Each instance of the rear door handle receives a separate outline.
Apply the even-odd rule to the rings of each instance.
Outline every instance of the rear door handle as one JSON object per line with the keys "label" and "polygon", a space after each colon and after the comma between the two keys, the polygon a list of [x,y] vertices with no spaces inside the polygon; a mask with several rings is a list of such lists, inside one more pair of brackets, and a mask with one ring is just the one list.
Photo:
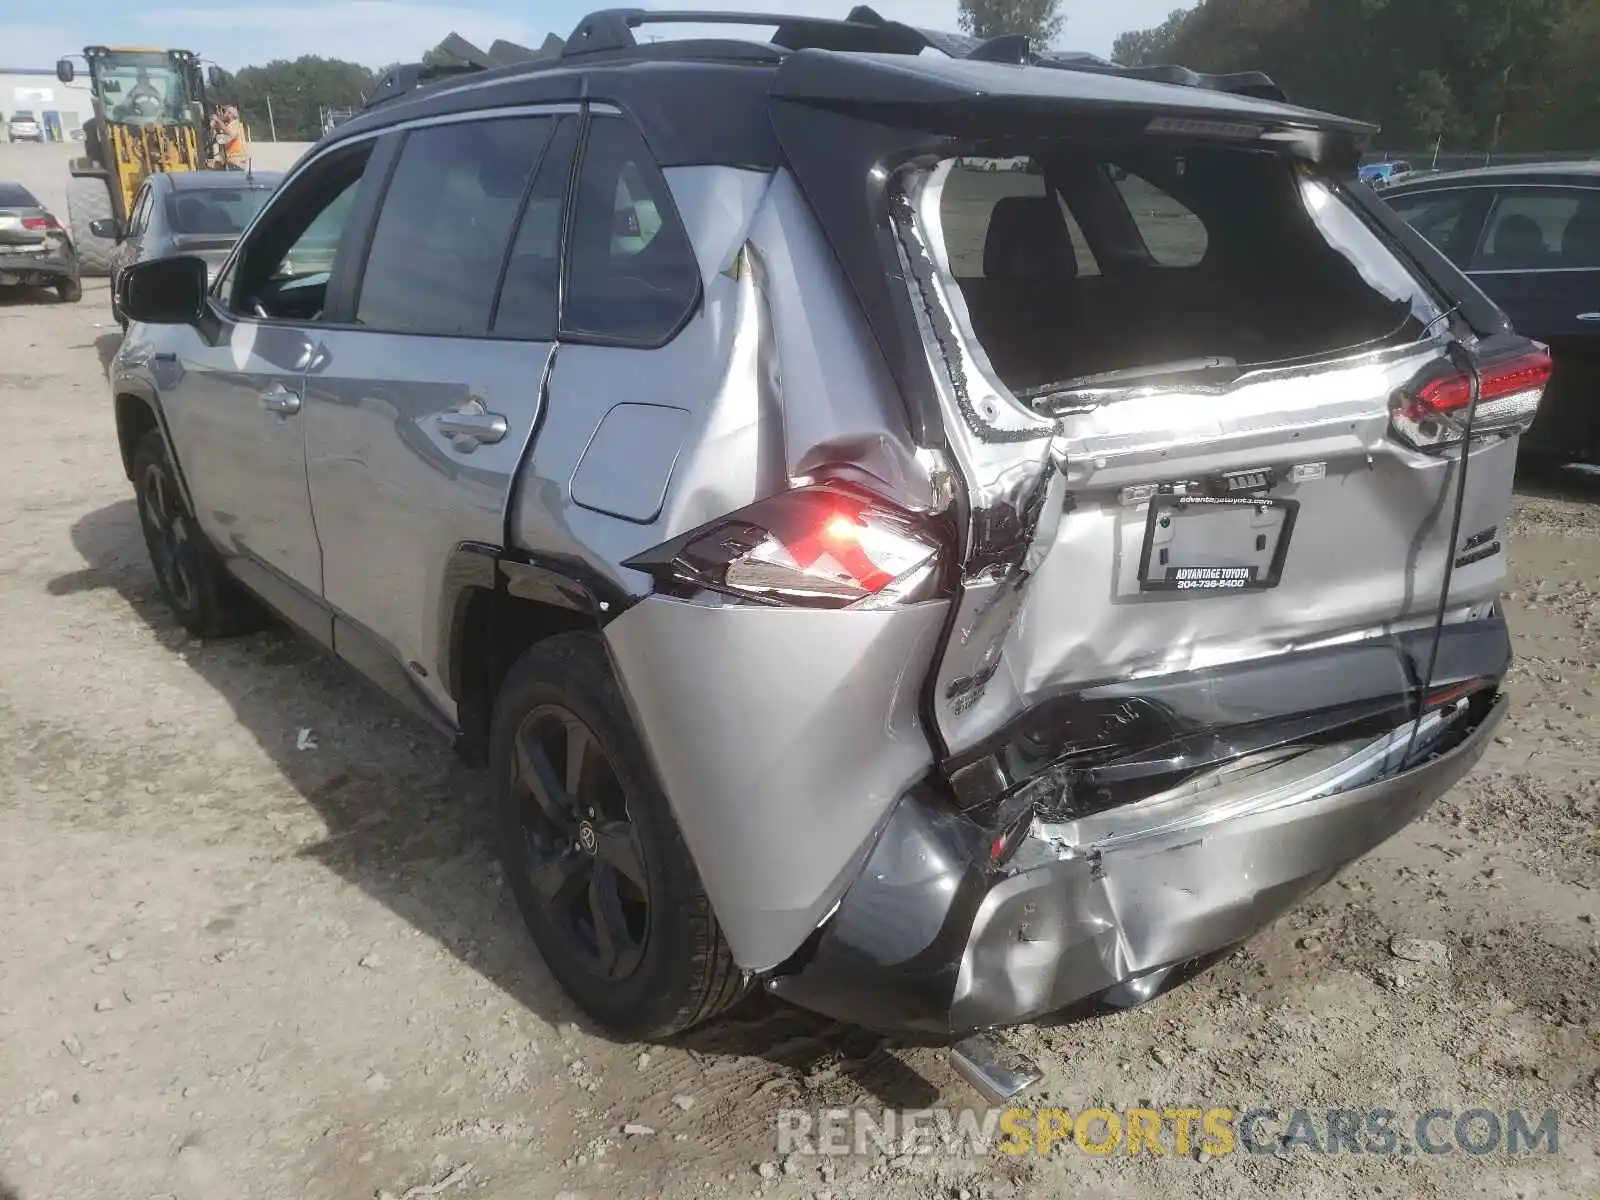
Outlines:
{"label": "rear door handle", "polygon": [[502,414],[488,412],[479,400],[473,399],[460,409],[439,414],[436,421],[439,432],[451,440],[454,448],[468,454],[479,445],[496,443],[503,439],[508,431],[508,422]]}
{"label": "rear door handle", "polygon": [[1577,314],[1576,320],[1587,322],[1600,322],[1600,312],[1589,312]]}
{"label": "rear door handle", "polygon": [[259,394],[259,404],[267,411],[282,415],[293,415],[300,411],[302,403],[301,396],[291,389],[280,383],[276,383]]}

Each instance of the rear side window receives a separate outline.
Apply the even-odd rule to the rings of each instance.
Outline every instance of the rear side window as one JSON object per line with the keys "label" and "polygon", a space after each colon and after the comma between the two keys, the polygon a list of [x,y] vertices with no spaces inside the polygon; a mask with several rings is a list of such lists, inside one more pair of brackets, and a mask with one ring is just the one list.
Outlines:
{"label": "rear side window", "polygon": [[487,334],[499,274],[523,198],[550,135],[551,117],[517,117],[425,127],[409,132],[380,210],[361,285],[355,321],[360,325],[386,331],[462,336]]}
{"label": "rear side window", "polygon": [[556,335],[564,197],[577,140],[578,122],[573,118],[562,118],[544,156],[520,217],[493,320],[494,334],[543,341],[553,340]]}
{"label": "rear side window", "polygon": [[1464,222],[1474,199],[1474,192],[1465,188],[1448,191],[1416,194],[1391,198],[1389,202],[1392,208],[1420,234],[1459,266],[1464,265],[1465,258],[1459,247]]}
{"label": "rear side window", "polygon": [[1100,274],[1098,265],[1074,216],[1058,196],[1053,197],[1040,168],[1032,158],[968,158],[958,159],[946,179],[941,195],[941,222],[952,276],[959,280],[1013,277],[1028,274],[1046,274],[1062,267],[1081,276]]}
{"label": "rear side window", "polygon": [[1470,266],[1477,271],[1499,270],[1518,271],[1600,267],[1600,190],[1546,188],[1503,191],[1498,195]]}
{"label": "rear side window", "polygon": [[1204,258],[1208,242],[1205,226],[1195,213],[1163,190],[1140,176],[1123,170],[1115,170],[1114,175],[1120,194],[1151,256],[1158,265],[1170,267],[1191,267],[1199,264]]}
{"label": "rear side window", "polygon": [[637,346],[658,346],[671,338],[698,302],[700,281],[699,266],[663,176],[638,131],[624,119],[599,116],[590,125],[577,186],[562,331]]}

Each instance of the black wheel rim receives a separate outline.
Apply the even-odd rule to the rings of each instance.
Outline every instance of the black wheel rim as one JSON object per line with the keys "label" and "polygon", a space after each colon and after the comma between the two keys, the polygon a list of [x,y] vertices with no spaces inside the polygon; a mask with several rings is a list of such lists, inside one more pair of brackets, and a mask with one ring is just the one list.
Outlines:
{"label": "black wheel rim", "polygon": [[161,465],[152,463],[146,467],[141,483],[139,509],[154,567],[160,581],[176,606],[187,611],[193,607],[195,594],[193,543],[187,520],[178,502],[171,482]]}
{"label": "black wheel rim", "polygon": [[592,975],[611,980],[623,980],[638,968],[649,932],[651,910],[647,876],[639,837],[619,781],[605,750],[591,729],[572,712],[555,704],[535,708],[521,722],[514,738],[511,785],[518,825],[515,846],[530,894],[566,942],[572,955]]}

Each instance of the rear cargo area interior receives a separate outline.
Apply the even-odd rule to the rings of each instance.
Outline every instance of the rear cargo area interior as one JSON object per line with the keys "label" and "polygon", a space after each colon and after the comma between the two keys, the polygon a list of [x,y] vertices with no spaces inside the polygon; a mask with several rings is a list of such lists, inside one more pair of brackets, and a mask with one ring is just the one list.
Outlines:
{"label": "rear cargo area interior", "polygon": [[1372,262],[1387,253],[1339,199],[1313,188],[1310,201],[1343,210],[1314,218],[1297,166],[1279,155],[1239,149],[1139,150],[1120,151],[1046,150],[1028,159],[957,159],[941,190],[940,214],[951,271],[963,294],[974,330],[1002,382],[1017,393],[1086,375],[1202,356],[1231,357],[1242,367],[1328,354],[1378,340],[1414,340],[1424,325],[1413,314],[1414,281],[1392,262]]}

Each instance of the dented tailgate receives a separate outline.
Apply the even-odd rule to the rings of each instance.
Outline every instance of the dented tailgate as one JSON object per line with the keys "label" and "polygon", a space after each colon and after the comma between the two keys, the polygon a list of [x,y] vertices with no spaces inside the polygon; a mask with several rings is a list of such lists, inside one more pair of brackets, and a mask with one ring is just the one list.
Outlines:
{"label": "dented tailgate", "polygon": [[[799,53],[779,71],[773,120],[805,191],[855,287],[905,396],[914,437],[946,455],[961,536],[957,603],[928,703],[947,764],[959,763],[1041,705],[1108,681],[1195,672],[1433,627],[1449,569],[1448,622],[1489,618],[1505,572],[1499,537],[1509,507],[1517,441],[1512,435],[1475,440],[1458,529],[1452,533],[1458,458],[1395,436],[1395,397],[1453,366],[1451,343],[1475,340],[1455,301],[1360,213],[1334,180],[1353,165],[1364,125],[1284,105],[1163,85],[1063,78],[1067,73],[959,62],[905,67],[859,55],[846,65]],[[1305,203],[1334,239],[1361,243],[1352,268],[1378,286],[1402,280],[1397,306],[1405,336],[1283,362],[1246,363],[1225,382],[1116,388],[1058,408],[1019,399],[980,341],[938,225],[939,191],[959,154],[1026,154],[1030,140],[1138,143],[1155,135],[1234,143],[1303,171]],[[1415,683],[1397,673],[1399,700]]]}

